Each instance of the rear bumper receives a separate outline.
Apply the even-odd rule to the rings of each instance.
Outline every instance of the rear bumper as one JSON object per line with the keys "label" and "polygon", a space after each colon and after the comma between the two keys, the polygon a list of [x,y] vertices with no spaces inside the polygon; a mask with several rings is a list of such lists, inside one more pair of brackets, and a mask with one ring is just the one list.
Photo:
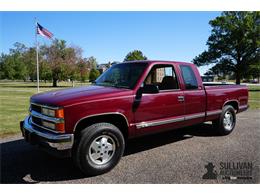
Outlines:
{"label": "rear bumper", "polygon": [[74,138],[73,134],[57,134],[43,130],[39,128],[32,126],[30,121],[30,117],[29,116],[25,118],[25,120],[20,122],[20,127],[22,134],[26,141],[34,145],[35,144],[40,146],[49,153],[50,153],[56,156],[66,157],[71,156],[71,151],[73,144]]}

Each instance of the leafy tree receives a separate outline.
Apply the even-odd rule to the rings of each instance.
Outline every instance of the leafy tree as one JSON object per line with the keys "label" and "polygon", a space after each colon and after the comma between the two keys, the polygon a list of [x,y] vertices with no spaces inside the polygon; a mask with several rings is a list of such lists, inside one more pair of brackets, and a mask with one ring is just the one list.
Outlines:
{"label": "leafy tree", "polygon": [[45,84],[48,79],[48,81],[52,80],[52,72],[49,65],[46,61],[42,60],[41,62],[40,60],[39,71],[39,76],[41,80],[44,80]]}
{"label": "leafy tree", "polygon": [[[96,68],[96,58],[92,57],[85,59],[82,58],[82,49],[78,47],[71,47],[67,46],[65,41],[61,40],[55,39],[51,45],[44,45],[40,47],[39,54],[39,67],[40,79],[45,81],[49,80],[53,80],[53,86],[57,86],[57,80],[65,80],[69,79],[73,81],[79,79],[80,79],[80,75],[81,67],[80,63],[82,62],[85,64],[82,68],[84,72],[84,80],[86,80],[89,72],[91,68]],[[33,82],[36,77],[36,49],[32,47],[27,48],[24,44],[16,42],[13,48],[11,48],[8,54],[0,54],[0,79],[21,79],[25,80],[29,77]]]}
{"label": "leafy tree", "polygon": [[222,65],[225,70],[232,71],[235,75],[236,79],[236,83],[239,84],[241,79],[248,70],[251,64],[256,64],[260,67],[259,60],[260,42],[259,38],[260,34],[260,12],[244,12],[239,11],[235,12],[223,12],[221,16],[217,17],[209,22],[212,28],[211,34],[208,39],[207,42],[208,49],[199,55],[194,58],[193,62],[199,66],[213,64],[217,66]]}
{"label": "leafy tree", "polygon": [[124,60],[125,61],[132,61],[143,60],[147,60],[147,57],[145,56],[144,55],[140,50],[136,50],[129,52],[126,56]]}
{"label": "leafy tree", "polygon": [[46,46],[46,45],[42,48],[44,54],[43,59],[48,63],[51,70],[52,77],[53,83],[53,87],[56,87],[57,85],[58,80],[62,80],[69,79],[74,80],[77,76],[77,65],[81,58],[81,56],[82,50],[79,48],[67,47],[66,42],[65,40],[61,40],[55,39],[51,45],[50,46]]}
{"label": "leafy tree", "polygon": [[14,48],[11,48],[9,54],[7,55],[2,54],[1,57],[1,78],[10,79],[21,79],[25,80],[28,75],[27,67],[26,66],[25,61],[25,57],[24,55],[27,49],[24,44],[22,44],[17,42],[14,44]]}
{"label": "leafy tree", "polygon": [[229,66],[228,66],[224,63],[220,63],[216,65],[209,69],[205,74],[206,75],[212,75],[217,76],[221,78],[226,78],[227,75],[231,76],[229,75],[233,72],[232,71]]}
{"label": "leafy tree", "polygon": [[[36,51],[35,47],[32,47],[28,48],[28,49],[24,55],[24,58],[25,64],[27,68],[28,72],[28,76],[29,76],[31,81],[33,82],[36,78]],[[41,65],[40,67],[40,78],[42,78],[41,72],[42,73],[41,69]],[[39,56],[40,66],[41,64],[41,55],[39,55]]]}
{"label": "leafy tree", "polygon": [[22,55],[23,54],[27,51],[27,48],[24,44],[17,42],[15,43],[14,44],[14,48],[11,48],[10,50],[10,54],[18,54]]}
{"label": "leafy tree", "polygon": [[15,71],[14,66],[13,59],[11,55],[2,54],[1,57],[1,64],[0,68],[2,69],[0,69],[1,75],[1,79],[14,79]]}
{"label": "leafy tree", "polygon": [[89,75],[89,71],[87,67],[88,67],[87,59],[85,58],[86,59],[81,59],[77,65],[79,70],[79,78],[81,82],[84,82],[88,79]]}
{"label": "leafy tree", "polygon": [[89,76],[89,80],[92,82],[96,80],[100,74],[100,72],[96,69],[91,69]]}
{"label": "leafy tree", "polygon": [[251,64],[247,73],[247,76],[252,76],[253,78],[257,78],[257,81],[259,84],[260,80],[260,65],[258,64],[253,64],[252,66]]}
{"label": "leafy tree", "polygon": [[87,65],[89,69],[96,69],[97,67],[97,61],[95,57],[91,56],[92,57],[87,58]]}

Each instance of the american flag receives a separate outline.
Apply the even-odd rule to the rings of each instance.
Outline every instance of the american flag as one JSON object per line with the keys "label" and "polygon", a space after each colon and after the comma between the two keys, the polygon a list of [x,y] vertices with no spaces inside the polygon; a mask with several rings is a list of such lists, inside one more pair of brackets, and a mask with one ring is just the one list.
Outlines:
{"label": "american flag", "polygon": [[53,34],[45,28],[38,23],[37,24],[37,34],[39,34],[45,37],[48,37],[50,40],[53,36]]}

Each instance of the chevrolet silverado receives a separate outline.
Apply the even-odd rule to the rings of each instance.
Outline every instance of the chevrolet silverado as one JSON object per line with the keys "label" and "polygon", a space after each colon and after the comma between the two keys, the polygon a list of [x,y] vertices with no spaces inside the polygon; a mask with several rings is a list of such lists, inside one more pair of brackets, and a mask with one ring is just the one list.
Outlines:
{"label": "chevrolet silverado", "polygon": [[73,161],[86,175],[98,175],[109,171],[118,163],[124,152],[126,141],[131,138],[198,124],[209,121],[214,125],[217,132],[221,135],[228,135],[234,130],[236,122],[236,114],[248,108],[248,91],[247,86],[218,84],[203,84],[197,68],[194,64],[181,62],[167,61],[135,61],[116,64],[103,73],[91,86],[86,86],[41,93],[32,96],[30,100],[30,114],[20,124],[22,133],[26,141],[40,146],[49,152],[59,155],[72,157]]}

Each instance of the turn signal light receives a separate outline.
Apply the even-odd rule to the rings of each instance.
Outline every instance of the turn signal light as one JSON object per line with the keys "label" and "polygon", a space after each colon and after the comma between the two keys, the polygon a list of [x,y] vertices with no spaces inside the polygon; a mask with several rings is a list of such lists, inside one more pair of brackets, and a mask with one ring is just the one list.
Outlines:
{"label": "turn signal light", "polygon": [[65,124],[63,123],[58,123],[56,124],[55,125],[55,129],[60,132],[65,132]]}
{"label": "turn signal light", "polygon": [[57,109],[59,110],[55,110],[55,117],[58,118],[64,118],[64,110],[62,109]]}

